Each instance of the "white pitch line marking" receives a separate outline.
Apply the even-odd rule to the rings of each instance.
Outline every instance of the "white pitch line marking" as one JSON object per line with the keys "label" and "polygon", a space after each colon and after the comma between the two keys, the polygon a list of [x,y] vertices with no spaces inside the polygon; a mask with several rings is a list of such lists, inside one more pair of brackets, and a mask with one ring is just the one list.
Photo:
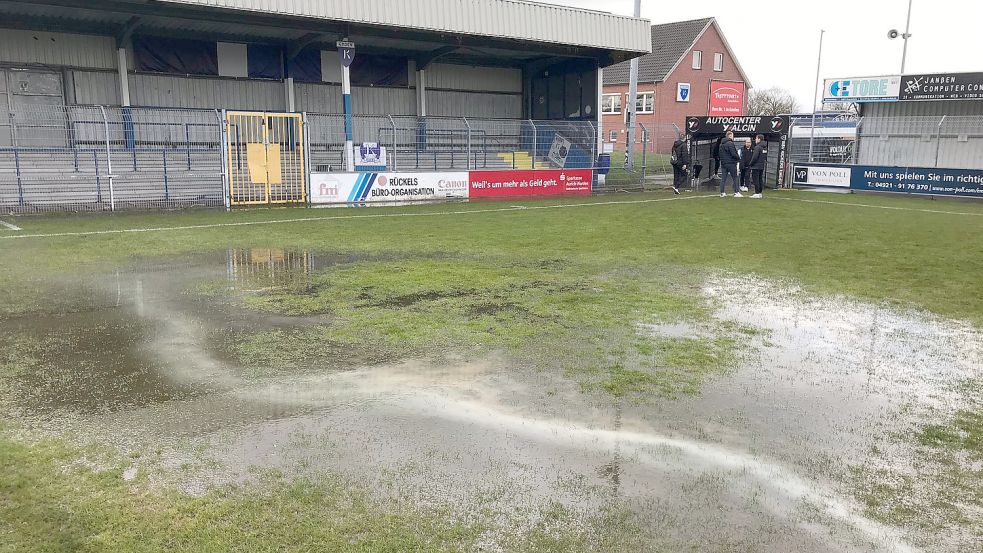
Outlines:
{"label": "white pitch line marking", "polygon": [[491,209],[481,209],[438,212],[375,214],[323,217],[312,217],[263,221],[250,221],[231,223],[220,223],[171,227],[162,227],[110,230],[0,236],[0,240],[35,238],[71,237],[137,233],[162,232],[248,226],[343,220],[413,217],[430,217],[481,214],[522,211],[527,210],[543,210],[600,206],[640,204],[683,201],[717,197],[714,195],[703,195],[681,198],[665,198],[638,200],[595,202],[541,206],[511,207]]}
{"label": "white pitch line marking", "polygon": [[6,227],[10,230],[15,231],[21,231],[23,230],[19,227],[10,223],[8,223],[2,220],[0,220],[0,226]]}

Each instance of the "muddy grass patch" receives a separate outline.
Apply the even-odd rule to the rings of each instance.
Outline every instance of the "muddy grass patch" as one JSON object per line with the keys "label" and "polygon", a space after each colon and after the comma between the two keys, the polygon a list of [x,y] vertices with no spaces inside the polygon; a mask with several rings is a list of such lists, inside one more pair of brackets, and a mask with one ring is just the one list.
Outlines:
{"label": "muddy grass patch", "polygon": [[983,381],[971,380],[960,385],[965,397],[964,406],[951,414],[938,417],[943,421],[924,422],[905,433],[895,435],[892,439],[912,449],[910,456],[901,459],[888,453],[898,448],[889,447],[875,451],[876,464],[850,467],[851,484],[869,517],[896,526],[918,529],[959,550],[983,542],[983,394]]}
{"label": "muddy grass patch", "polygon": [[[228,348],[237,362],[261,371],[332,365],[348,367],[360,364],[465,352],[475,355],[504,350],[517,364],[542,369],[557,369],[581,382],[585,391],[637,396],[653,393],[663,397],[698,393],[701,383],[737,364],[736,343],[716,336],[728,329],[724,323],[712,322],[711,311],[701,296],[674,291],[670,282],[628,270],[598,274],[590,266],[551,263],[547,274],[534,262],[530,266],[465,259],[421,260],[338,265],[310,275],[310,288],[287,284],[252,293],[225,287],[226,298],[247,309],[294,316],[330,312],[330,323],[296,331],[239,335]],[[712,335],[705,340],[639,334],[637,323],[684,320],[707,327]]]}

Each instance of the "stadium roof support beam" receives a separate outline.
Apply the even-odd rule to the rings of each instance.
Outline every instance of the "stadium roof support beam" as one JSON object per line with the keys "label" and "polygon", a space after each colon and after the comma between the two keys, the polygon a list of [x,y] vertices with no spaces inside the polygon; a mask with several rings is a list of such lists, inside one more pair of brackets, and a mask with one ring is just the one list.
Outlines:
{"label": "stadium roof support beam", "polygon": [[450,45],[433,50],[426,54],[417,57],[416,59],[417,69],[421,71],[426,69],[437,59],[452,53],[458,50],[458,46]]}
{"label": "stadium roof support beam", "polygon": [[117,48],[124,48],[129,41],[136,29],[140,26],[142,18],[139,16],[132,16],[120,29],[116,36],[115,36]]}

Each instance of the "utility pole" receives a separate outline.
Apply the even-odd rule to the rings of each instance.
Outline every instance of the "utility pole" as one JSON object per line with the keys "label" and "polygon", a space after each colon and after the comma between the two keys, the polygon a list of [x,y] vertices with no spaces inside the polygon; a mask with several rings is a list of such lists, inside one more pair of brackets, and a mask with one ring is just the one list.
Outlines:
{"label": "utility pole", "polygon": [[[629,91],[625,111],[628,129],[626,141],[625,164],[625,169],[634,170],[634,151],[636,140],[636,130],[637,122],[636,117],[638,89],[639,58],[635,57],[630,62],[630,74]],[[634,9],[634,18],[641,18],[641,0],[635,0]]]}
{"label": "utility pole", "polygon": [[908,42],[912,35],[910,32],[911,16],[913,0],[909,0],[907,20],[905,31],[902,37],[904,41],[902,62],[901,67],[901,75],[904,75],[905,72]]}
{"label": "utility pole", "polygon": [[825,34],[825,30],[821,30],[816,76],[814,91],[814,101],[812,113],[812,122],[810,132],[809,159],[810,163],[814,161],[814,143],[816,123],[816,116],[817,106],[819,102],[819,87],[824,34]]}

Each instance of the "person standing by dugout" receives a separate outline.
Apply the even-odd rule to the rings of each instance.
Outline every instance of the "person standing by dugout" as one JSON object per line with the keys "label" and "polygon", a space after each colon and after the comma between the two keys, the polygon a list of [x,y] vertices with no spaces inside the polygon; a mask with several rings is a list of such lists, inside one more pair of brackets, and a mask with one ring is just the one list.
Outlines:
{"label": "person standing by dugout", "polygon": [[736,146],[733,140],[734,136],[733,131],[728,131],[720,146],[720,159],[723,175],[720,184],[720,194],[722,198],[726,196],[726,187],[728,179],[732,179],[733,183],[734,197],[739,198],[743,197],[739,189],[739,181],[738,168],[740,161],[740,155]]}
{"label": "person standing by dugout", "polygon": [[747,138],[744,143],[744,146],[739,150],[740,158],[741,158],[739,170],[740,170],[740,192],[747,192],[752,184],[750,172],[750,163],[753,153],[753,143],[751,138]]}
{"label": "person standing by dugout", "polygon": [[688,179],[689,173],[689,167],[691,163],[691,157],[687,143],[688,137],[678,137],[672,147],[671,160],[671,164],[673,168],[674,178],[673,190],[676,195],[680,194],[680,187],[685,184]]}
{"label": "person standing by dugout", "polygon": [[758,199],[763,198],[764,173],[767,167],[768,145],[763,134],[756,135],[756,145],[751,156],[750,165],[751,179],[755,189],[755,193],[751,198]]}

